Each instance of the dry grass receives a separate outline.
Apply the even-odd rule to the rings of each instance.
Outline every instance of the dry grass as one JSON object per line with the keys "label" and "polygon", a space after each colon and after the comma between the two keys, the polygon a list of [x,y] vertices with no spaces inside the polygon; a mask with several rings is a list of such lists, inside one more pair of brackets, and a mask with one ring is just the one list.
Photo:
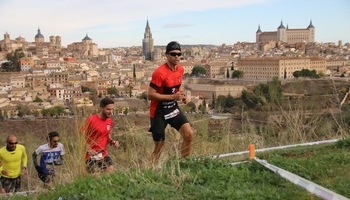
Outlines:
{"label": "dry grass", "polygon": [[[252,123],[248,116],[241,120],[239,127],[232,128],[232,123],[238,124],[231,118],[222,121],[217,128],[218,132],[213,131],[213,126],[208,116],[194,115],[189,117],[190,121],[195,133],[193,144],[193,151],[191,156],[196,158],[205,157],[211,157],[215,155],[231,152],[242,151],[247,150],[248,144],[253,143],[259,148],[305,142],[324,139],[344,137],[350,133],[343,122],[337,120],[336,113],[326,112],[319,112],[318,114],[310,115],[302,104],[291,107],[287,110],[281,108],[277,118],[271,117],[268,124],[260,124]],[[58,174],[56,182],[60,184],[71,182],[78,177],[84,176],[88,176],[85,170],[84,156],[85,154],[85,142],[80,131],[84,118],[76,118],[73,120],[42,120],[40,125],[36,123],[26,123],[22,122],[17,124],[24,133],[18,132],[19,141],[26,146],[29,158],[28,169],[28,177],[23,181],[24,185],[21,189],[26,190],[42,189],[42,183],[37,176],[31,160],[31,153],[41,144],[45,143],[44,137],[46,133],[55,130],[61,134],[61,141],[64,145],[66,149],[65,164],[57,168]],[[121,142],[121,146],[119,149],[109,148],[109,152],[116,167],[116,169],[128,173],[129,169],[135,169],[138,171],[145,169],[157,170],[162,171],[162,167],[171,158],[180,158],[179,146],[182,140],[178,132],[171,128],[167,128],[166,133],[166,143],[160,161],[157,165],[152,165],[149,160],[153,147],[153,141],[151,135],[148,131],[148,116],[136,116],[135,118],[131,117],[120,117],[116,119],[116,125],[113,130],[112,136]],[[181,179],[186,179],[185,175],[181,176],[181,171],[178,163],[171,167],[173,169],[172,173],[177,174],[178,182],[181,183]],[[7,128],[12,132],[5,132],[5,134],[13,133],[16,125],[12,124],[13,128]]]}

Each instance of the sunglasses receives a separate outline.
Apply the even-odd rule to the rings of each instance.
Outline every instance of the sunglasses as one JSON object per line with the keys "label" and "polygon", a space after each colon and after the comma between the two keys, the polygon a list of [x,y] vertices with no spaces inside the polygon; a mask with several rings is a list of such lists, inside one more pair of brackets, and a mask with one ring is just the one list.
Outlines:
{"label": "sunglasses", "polygon": [[182,55],[181,51],[180,53],[171,52],[167,54],[170,54],[168,55],[175,57],[176,56],[180,57]]}
{"label": "sunglasses", "polygon": [[11,145],[18,144],[18,142],[6,142]]}

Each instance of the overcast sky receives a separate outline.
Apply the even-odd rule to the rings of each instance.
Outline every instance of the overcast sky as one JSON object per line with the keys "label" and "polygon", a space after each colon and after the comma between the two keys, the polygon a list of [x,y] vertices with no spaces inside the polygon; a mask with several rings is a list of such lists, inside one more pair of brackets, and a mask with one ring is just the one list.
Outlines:
{"label": "overcast sky", "polygon": [[146,23],[148,18],[155,45],[165,45],[172,40],[178,41],[182,44],[209,44],[220,45],[224,43],[230,45],[239,42],[254,42],[256,29],[260,23],[262,31],[276,31],[282,20],[284,25],[290,28],[307,28],[311,19],[316,31],[316,42],[337,42],[342,39],[343,43],[350,42],[350,0],[216,0],[178,0],[174,1],[158,0],[21,0],[0,0],[0,34],[9,33],[12,40],[20,36],[32,43],[39,27],[47,42],[50,35],[62,36],[62,46],[75,42],[79,42],[87,35],[100,47],[141,46]]}

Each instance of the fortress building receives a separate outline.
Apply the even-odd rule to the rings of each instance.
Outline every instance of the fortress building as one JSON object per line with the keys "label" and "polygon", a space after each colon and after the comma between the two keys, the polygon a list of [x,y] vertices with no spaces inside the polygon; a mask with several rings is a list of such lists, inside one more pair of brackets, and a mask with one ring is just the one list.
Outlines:
{"label": "fortress building", "polygon": [[294,79],[293,73],[296,71],[301,71],[302,69],[315,70],[319,74],[321,73],[326,74],[326,59],[321,57],[314,57],[310,58],[306,57],[272,57],[274,58],[268,57],[259,58],[257,57],[253,57],[249,58],[243,58],[239,59],[237,63],[239,70],[244,71],[244,78],[260,79],[264,79],[271,80],[275,77],[281,80],[286,79]]}
{"label": "fortress building", "polygon": [[256,41],[257,43],[264,42],[271,42],[271,41],[284,43],[293,44],[304,42],[308,43],[316,41],[315,40],[315,28],[313,25],[311,19],[308,27],[304,29],[303,28],[299,29],[289,29],[287,24],[287,28],[284,26],[282,20],[280,25],[277,29],[277,31],[269,31],[265,32],[261,31],[260,25],[259,24],[258,29],[256,32]]}

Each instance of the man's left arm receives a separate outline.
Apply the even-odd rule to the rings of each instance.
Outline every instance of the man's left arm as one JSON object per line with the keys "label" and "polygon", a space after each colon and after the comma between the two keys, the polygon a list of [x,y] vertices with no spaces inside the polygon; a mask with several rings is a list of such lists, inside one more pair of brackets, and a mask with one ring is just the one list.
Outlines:
{"label": "man's left arm", "polygon": [[180,100],[185,104],[186,104],[190,102],[191,100],[191,98],[186,94],[188,93],[184,90],[183,86],[180,86],[179,91],[183,93],[183,98]]}
{"label": "man's left arm", "polygon": [[111,134],[109,134],[108,137],[108,143],[114,147],[116,148],[119,147],[119,142],[117,140],[113,140],[111,136]]}
{"label": "man's left arm", "polygon": [[61,151],[59,156],[61,163],[62,165],[63,163],[65,153],[65,149],[62,143],[61,146]]}
{"label": "man's left arm", "polygon": [[0,176],[1,176],[3,168],[3,166],[0,158]]}
{"label": "man's left arm", "polygon": [[23,175],[26,174],[27,168],[27,164],[28,160],[26,151],[25,147],[23,147],[22,158],[22,173]]}

